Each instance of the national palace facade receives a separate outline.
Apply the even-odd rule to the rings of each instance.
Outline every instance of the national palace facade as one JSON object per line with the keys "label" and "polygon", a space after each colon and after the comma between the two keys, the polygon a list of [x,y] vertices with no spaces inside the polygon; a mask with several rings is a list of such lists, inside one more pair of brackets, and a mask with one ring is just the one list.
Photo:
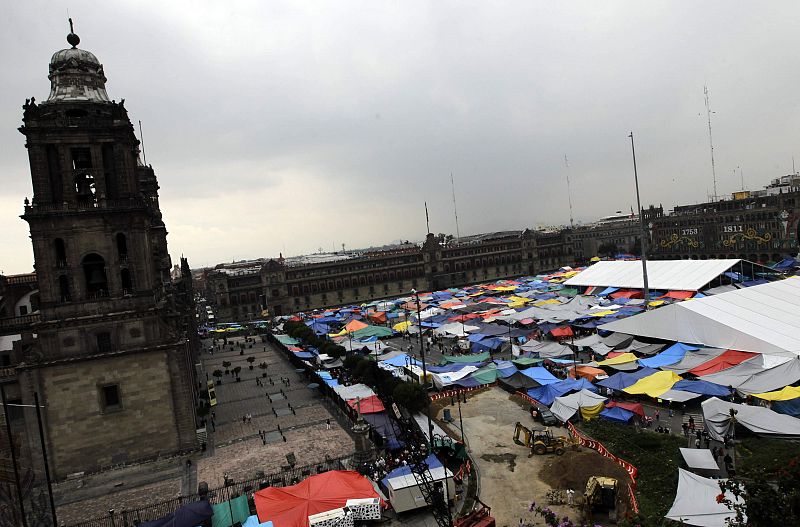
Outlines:
{"label": "national palace facade", "polygon": [[[249,320],[330,306],[363,303],[382,298],[405,296],[413,289],[428,291],[555,270],[563,266],[586,265],[605,243],[623,252],[638,251],[642,228],[638,216],[618,213],[589,224],[568,228],[498,232],[467,237],[456,240],[449,236],[429,234],[423,244],[406,244],[375,250],[334,254],[329,253],[296,258],[267,259],[219,265],[194,276],[202,281],[208,303],[212,305],[217,321]],[[648,257],[652,259],[694,259],[739,258],[757,262],[777,261],[788,255],[797,255],[800,212],[800,176],[790,175],[774,180],[762,190],[735,193],[728,199],[693,205],[678,206],[666,213],[662,206],[650,206],[642,211],[648,242]]]}

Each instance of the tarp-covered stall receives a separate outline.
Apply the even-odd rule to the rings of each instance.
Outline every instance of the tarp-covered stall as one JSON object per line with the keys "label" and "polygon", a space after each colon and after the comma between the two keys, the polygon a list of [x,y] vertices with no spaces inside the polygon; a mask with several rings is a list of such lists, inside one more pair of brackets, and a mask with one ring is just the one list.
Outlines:
{"label": "tarp-covered stall", "polygon": [[[678,483],[676,497],[671,508],[666,514],[666,518],[688,525],[703,527],[728,527],[727,520],[734,518],[735,514],[723,503],[717,503],[717,497],[721,492],[718,480],[703,477],[679,468]],[[741,503],[741,498],[736,498],[726,490],[725,497],[736,503]]]}
{"label": "tarp-covered stall", "polygon": [[761,435],[782,438],[800,438],[800,419],[788,415],[780,414],[764,407],[743,405],[732,403],[715,398],[711,398],[701,403],[705,427],[711,438],[720,441],[732,433],[734,426],[731,415],[731,410],[735,410],[735,422],[755,433]]}

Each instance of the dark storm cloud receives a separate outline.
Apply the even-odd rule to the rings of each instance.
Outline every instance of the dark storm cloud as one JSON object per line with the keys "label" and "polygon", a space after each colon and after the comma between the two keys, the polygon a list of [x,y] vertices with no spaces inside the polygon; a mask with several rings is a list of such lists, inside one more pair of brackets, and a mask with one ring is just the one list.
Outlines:
{"label": "dark storm cloud", "polygon": [[[789,171],[797,144],[798,8],[795,2],[756,4],[721,2],[507,2],[252,2],[71,2],[69,7],[83,44],[104,62],[110,97],[125,100],[133,121],[143,120],[147,157],[159,176],[172,253],[186,253],[193,265],[250,257],[379,244],[398,239],[421,239],[425,231],[423,201],[427,200],[434,232],[454,232],[449,174],[455,175],[462,233],[568,223],[565,175],[569,170],[576,219],[588,220],[635,205],[627,132],[635,130],[644,202],[669,205],[704,200],[712,187],[702,85],[711,89],[719,194],[727,194],[741,185],[732,169],[744,167],[747,186],[758,187]],[[23,138],[16,131],[25,97],[47,97],[47,62],[53,51],[65,46],[66,16],[47,1],[17,2],[6,8],[0,41],[11,61],[0,106],[3,180],[0,207],[9,226],[0,247],[5,272],[27,271],[31,262],[25,223],[16,219],[23,197],[31,193]]]}

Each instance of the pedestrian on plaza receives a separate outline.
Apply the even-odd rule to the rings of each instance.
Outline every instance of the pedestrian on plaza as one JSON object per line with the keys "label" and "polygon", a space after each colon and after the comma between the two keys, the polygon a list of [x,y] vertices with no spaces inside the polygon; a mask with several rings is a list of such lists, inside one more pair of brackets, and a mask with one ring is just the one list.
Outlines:
{"label": "pedestrian on plaza", "polygon": [[693,416],[690,416],[688,422],[688,426],[690,431],[694,432],[695,428],[695,422]]}
{"label": "pedestrian on plaza", "polygon": [[656,408],[655,413],[655,417],[656,421],[660,421],[660,409]]}
{"label": "pedestrian on plaza", "polygon": [[686,437],[688,437],[689,428],[687,423],[685,421],[683,424],[682,422],[682,427],[683,435]]}
{"label": "pedestrian on plaza", "polygon": [[726,453],[723,459],[725,465],[726,471],[730,472],[732,469],[733,460],[729,453]]}
{"label": "pedestrian on plaza", "polygon": [[574,505],[574,496],[575,492],[573,489],[569,488],[566,492],[567,496],[567,503],[570,507]]}
{"label": "pedestrian on plaza", "polygon": [[695,441],[695,448],[699,449],[701,444],[701,441],[698,437]]}
{"label": "pedestrian on plaza", "polygon": [[329,418],[327,419],[326,420],[326,428],[327,430],[331,430],[331,423]]}

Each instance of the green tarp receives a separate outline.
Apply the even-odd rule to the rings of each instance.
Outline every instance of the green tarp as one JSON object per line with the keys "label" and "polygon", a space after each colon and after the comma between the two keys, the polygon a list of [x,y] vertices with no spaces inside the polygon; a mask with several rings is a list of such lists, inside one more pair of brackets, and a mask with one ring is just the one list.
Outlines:
{"label": "green tarp", "polygon": [[212,527],[230,527],[237,523],[244,523],[250,515],[250,512],[247,497],[243,495],[228,501],[213,505],[212,506],[213,515],[212,520]]}
{"label": "green tarp", "polygon": [[490,384],[496,381],[498,376],[497,366],[493,362],[472,373],[469,378],[473,379],[481,384]]}
{"label": "green tarp", "polygon": [[490,353],[488,351],[481,353],[455,356],[445,355],[443,357],[445,363],[467,363],[482,362],[488,360],[490,357]]}
{"label": "green tarp", "polygon": [[520,369],[524,369],[530,366],[533,366],[543,362],[544,359],[538,358],[521,357],[513,360],[512,359],[512,363]]}
{"label": "green tarp", "polygon": [[280,335],[275,335],[275,338],[285,346],[295,345],[299,344],[299,341],[287,335],[278,334]]}
{"label": "green tarp", "polygon": [[371,337],[378,337],[378,338],[391,336],[394,333],[392,329],[386,327],[378,326],[367,326],[367,327],[357,330],[352,333],[352,339],[361,339]]}

